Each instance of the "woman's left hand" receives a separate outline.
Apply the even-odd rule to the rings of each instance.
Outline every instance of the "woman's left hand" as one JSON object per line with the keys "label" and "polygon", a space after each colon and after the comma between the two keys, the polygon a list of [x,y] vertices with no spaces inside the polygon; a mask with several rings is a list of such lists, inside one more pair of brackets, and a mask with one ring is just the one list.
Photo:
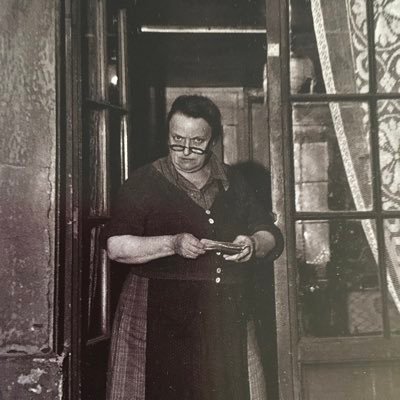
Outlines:
{"label": "woman's left hand", "polygon": [[249,260],[253,255],[255,251],[253,242],[249,236],[241,235],[240,235],[236,237],[236,238],[233,242],[234,244],[238,244],[243,245],[245,246],[243,250],[241,252],[234,255],[225,255],[223,256],[225,260],[229,261],[240,262],[245,262]]}

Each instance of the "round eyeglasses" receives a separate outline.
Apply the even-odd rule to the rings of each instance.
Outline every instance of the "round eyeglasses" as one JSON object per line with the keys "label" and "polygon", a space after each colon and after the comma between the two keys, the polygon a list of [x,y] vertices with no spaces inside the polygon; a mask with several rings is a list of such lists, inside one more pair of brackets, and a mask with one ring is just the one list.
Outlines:
{"label": "round eyeglasses", "polygon": [[200,148],[194,147],[181,145],[175,144],[170,144],[169,147],[172,150],[177,152],[181,152],[184,151],[185,148],[188,148],[191,153],[202,155],[208,152],[208,145],[205,150]]}

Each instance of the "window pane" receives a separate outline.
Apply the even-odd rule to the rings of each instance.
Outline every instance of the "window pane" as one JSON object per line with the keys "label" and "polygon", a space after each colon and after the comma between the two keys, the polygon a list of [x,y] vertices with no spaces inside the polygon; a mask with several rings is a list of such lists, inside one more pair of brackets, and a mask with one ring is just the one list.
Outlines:
{"label": "window pane", "polygon": [[119,96],[120,85],[118,73],[118,50],[116,41],[116,37],[110,35],[108,38],[109,45],[108,60],[108,95],[109,99],[108,100],[111,104],[120,105],[120,101]]}
{"label": "window pane", "polygon": [[396,334],[400,334],[400,219],[387,219],[384,226],[385,232],[386,254],[387,260],[386,264],[387,266],[386,273],[387,271],[388,297],[388,310],[391,329],[392,333]]}
{"label": "window pane", "polygon": [[379,141],[380,145],[380,163],[382,182],[382,201],[384,210],[400,210],[400,100],[386,100],[378,102]]}
{"label": "window pane", "polygon": [[399,57],[400,47],[400,5],[398,1],[374,0],[375,26],[375,44],[378,92],[400,92],[400,61]]}
{"label": "window pane", "polygon": [[109,324],[108,298],[109,294],[109,263],[106,252],[100,245],[99,239],[102,226],[91,228],[90,245],[89,268],[84,273],[84,278],[88,285],[87,302],[87,339],[92,339],[108,334]]}
{"label": "window pane", "polygon": [[371,210],[372,202],[370,148],[368,112],[368,107],[362,103],[298,103],[293,105],[293,123],[294,157],[296,204],[297,211],[355,210]]}
{"label": "window pane", "polygon": [[87,75],[87,79],[85,91],[85,96],[90,99],[97,101],[107,101],[107,66],[108,62],[106,54],[107,52],[107,30],[105,16],[105,0],[99,1],[95,0],[87,1],[87,8],[86,33],[85,38],[86,38],[84,51],[85,59],[84,68],[86,67]]}
{"label": "window pane", "polygon": [[368,61],[366,15],[366,0],[291,0],[290,26],[291,30],[291,58],[290,62],[291,84],[291,93],[311,93],[315,92],[330,93],[357,93],[368,92],[369,88],[368,75]]}
{"label": "window pane", "polygon": [[89,211],[91,216],[108,216],[110,211],[109,206],[110,199],[109,180],[109,170],[108,165],[110,161],[109,158],[109,114],[108,110],[87,110],[88,117],[87,121],[90,134],[89,150],[89,165],[86,166],[89,168],[89,173],[84,179],[88,179],[89,195]]}
{"label": "window pane", "polygon": [[113,104],[120,105],[119,96],[120,84],[119,80],[118,71],[118,62],[119,58],[118,49],[118,22],[117,9],[115,9],[115,4],[112,2],[107,2],[107,6],[108,10],[107,15],[107,62],[108,74],[107,78],[108,90],[108,101]]}
{"label": "window pane", "polygon": [[375,224],[369,220],[364,221],[352,220],[336,220],[332,221],[298,221],[296,226],[297,246],[298,291],[298,302],[300,333],[304,336],[322,337],[343,336],[374,335],[382,333],[382,306],[377,267],[374,256],[376,255]]}

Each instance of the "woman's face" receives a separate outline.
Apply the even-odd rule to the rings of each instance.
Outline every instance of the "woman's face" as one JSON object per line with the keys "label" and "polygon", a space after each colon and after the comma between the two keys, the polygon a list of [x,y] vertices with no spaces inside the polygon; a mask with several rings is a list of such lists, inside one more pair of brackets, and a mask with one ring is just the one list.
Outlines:
{"label": "woman's face", "polygon": [[207,162],[208,157],[207,153],[203,154],[197,154],[192,152],[189,147],[199,148],[205,151],[212,137],[212,131],[210,125],[202,118],[193,118],[180,113],[176,113],[172,117],[169,124],[169,145],[180,145],[184,146],[183,151],[175,151],[170,148],[170,153],[173,165],[179,171],[185,173],[192,173],[201,170]]}

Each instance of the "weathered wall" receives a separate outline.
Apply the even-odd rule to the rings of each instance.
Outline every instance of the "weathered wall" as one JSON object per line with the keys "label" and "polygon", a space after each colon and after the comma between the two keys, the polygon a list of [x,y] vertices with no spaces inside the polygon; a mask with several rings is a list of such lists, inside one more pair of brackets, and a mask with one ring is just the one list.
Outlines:
{"label": "weathered wall", "polygon": [[0,256],[0,399],[7,399],[58,398],[58,389],[61,376],[59,361],[52,354],[54,266],[54,230],[56,122],[56,60],[57,0],[2,0],[0,10]]}

